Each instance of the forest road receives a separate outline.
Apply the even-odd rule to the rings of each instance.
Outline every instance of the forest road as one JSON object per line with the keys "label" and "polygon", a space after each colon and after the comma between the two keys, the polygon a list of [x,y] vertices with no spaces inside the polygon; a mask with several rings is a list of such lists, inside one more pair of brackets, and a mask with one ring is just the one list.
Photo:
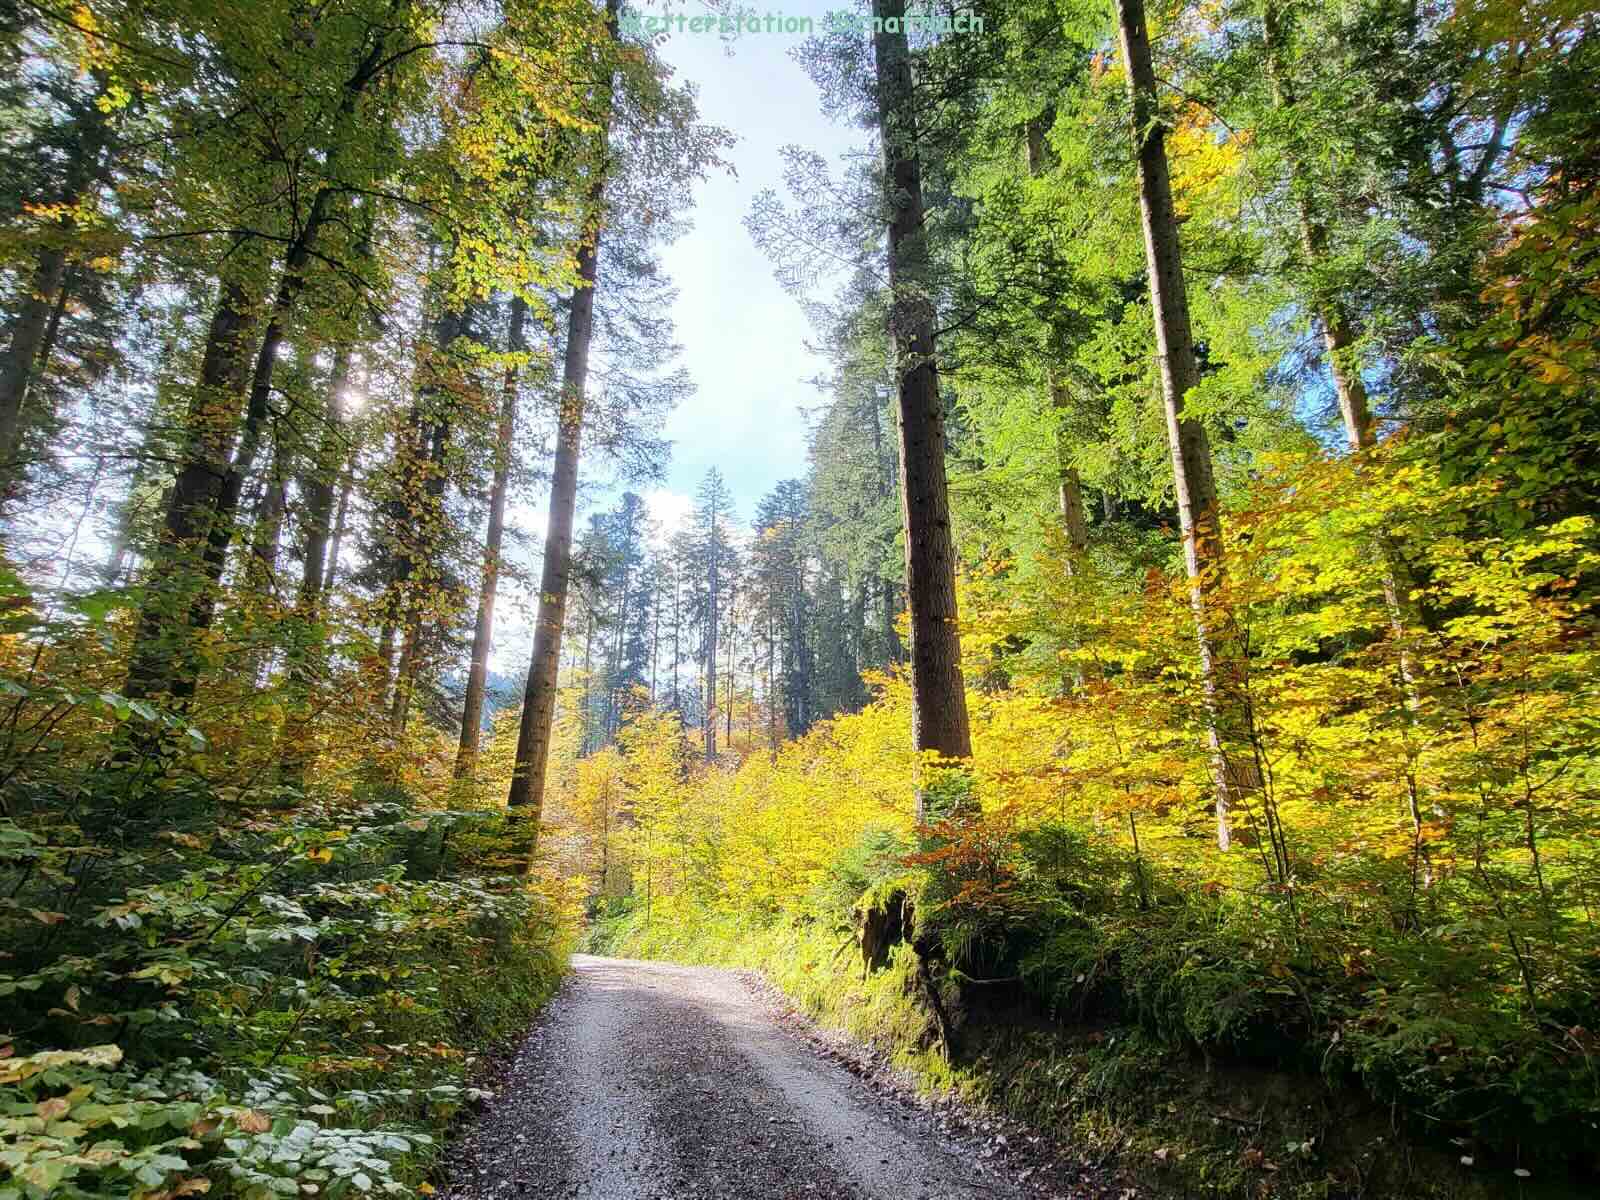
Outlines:
{"label": "forest road", "polygon": [[704,1197],[720,1200],[802,1200],[845,1196],[854,1200],[945,1200],[1039,1196],[977,1161],[983,1142],[943,1132],[929,1114],[875,1093],[867,1084],[777,1024],[764,1004],[734,972],[644,961],[577,956],[573,974],[516,1052],[483,1115],[452,1149],[450,1186],[443,1196],[456,1200],[659,1200]]}

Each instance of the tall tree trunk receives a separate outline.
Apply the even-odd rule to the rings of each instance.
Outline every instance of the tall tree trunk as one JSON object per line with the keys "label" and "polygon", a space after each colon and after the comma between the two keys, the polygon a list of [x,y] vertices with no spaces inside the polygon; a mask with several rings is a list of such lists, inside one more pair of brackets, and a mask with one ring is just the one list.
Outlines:
{"label": "tall tree trunk", "polygon": [[777,698],[775,690],[775,653],[777,640],[775,614],[770,603],[768,609],[766,687],[766,695],[768,715],[769,748],[771,760],[776,762],[778,741],[777,730]]}
{"label": "tall tree trunk", "polygon": [[582,695],[582,729],[580,745],[580,757],[586,757],[593,749],[592,649],[596,623],[593,608],[586,603],[584,607],[584,649],[582,663],[583,688]]}
{"label": "tall tree trunk", "polygon": [[[451,431],[450,416],[446,413],[436,413],[425,434],[426,463],[420,488],[412,489],[420,501],[420,511],[411,514],[412,540],[404,560],[406,586],[401,591],[400,656],[395,675],[395,690],[391,707],[391,725],[396,735],[405,731],[422,659],[422,639],[427,616],[421,599],[422,587],[438,578],[437,554],[444,521],[443,498],[447,481],[445,462]],[[454,312],[441,321],[438,349],[444,355],[458,338],[470,336],[466,315]],[[439,393],[448,389],[431,384],[435,404],[439,404]]]}
{"label": "tall tree trunk", "polygon": [[[192,696],[198,679],[198,659],[173,646],[192,641],[210,626],[243,488],[258,456],[268,418],[275,367],[295,304],[304,287],[313,248],[331,214],[334,193],[326,188],[317,193],[306,222],[285,257],[284,269],[255,361],[243,421],[234,447],[234,408],[216,406],[228,394],[207,383],[205,366],[195,400],[201,405],[200,419],[214,430],[191,439],[168,512],[164,552],[155,568],[170,578],[185,596],[174,606],[163,592],[142,607],[127,688],[129,696],[145,696],[165,692],[180,700]],[[212,324],[237,324],[244,306],[242,295],[226,296]],[[183,561],[199,550],[199,572]],[[230,344],[238,351],[236,333]]]}
{"label": "tall tree trunk", "polygon": [[650,663],[649,703],[651,708],[655,707],[657,692],[657,672],[660,641],[660,610],[659,579],[653,572],[650,597],[652,628]]}
{"label": "tall tree trunk", "polygon": [[167,691],[180,698],[190,695],[200,667],[191,633],[203,613],[202,588],[193,577],[199,572],[198,549],[209,542],[211,523],[229,464],[234,434],[232,423],[244,382],[250,301],[239,282],[225,279],[207,333],[198,382],[190,398],[185,425],[184,461],[168,494],[162,537],[164,545],[149,578],[136,629],[125,692],[135,698]]}
{"label": "tall tree trunk", "polygon": [[305,498],[303,520],[305,535],[302,571],[296,597],[294,626],[288,656],[287,677],[289,695],[279,758],[280,777],[287,786],[301,787],[315,749],[310,744],[310,690],[324,668],[325,632],[321,624],[323,598],[330,568],[327,563],[336,479],[344,474],[344,464],[349,456],[340,408],[350,374],[351,350],[343,344],[335,352],[324,407],[324,432],[300,487]]}
{"label": "tall tree trunk", "polygon": [[[1076,558],[1087,550],[1087,518],[1078,471],[1072,462],[1070,437],[1067,428],[1067,418],[1071,410],[1071,395],[1060,378],[1057,365],[1052,361],[1047,368],[1048,387],[1052,409],[1056,419],[1056,453],[1058,477],[1058,507],[1069,548]],[[1049,112],[1030,120],[1025,129],[1026,164],[1030,176],[1037,177],[1046,171],[1044,136]]]}
{"label": "tall tree trunk", "polygon": [[[894,294],[891,317],[898,381],[901,498],[905,543],[907,593],[910,610],[914,748],[953,760],[970,759],[971,743],[962,672],[955,588],[954,556],[945,462],[946,438],[935,356],[933,307],[928,295],[928,253],[908,46],[903,29],[905,0],[874,0],[874,16],[881,19],[873,35],[879,125],[893,210],[888,230],[890,283]],[[918,788],[918,818],[925,816],[925,792]]]}
{"label": "tall tree trunk", "polygon": [[1142,0],[1116,0],[1118,26],[1132,104],[1140,206],[1163,389],[1163,397],[1192,607],[1195,615],[1213,772],[1218,845],[1225,851],[1231,842],[1231,809],[1237,797],[1260,789],[1261,777],[1252,746],[1246,663],[1229,615],[1216,600],[1224,562],[1221,524],[1207,435],[1201,422],[1181,415],[1187,397],[1199,379],[1159,105]]}
{"label": "tall tree trunk", "polygon": [[40,251],[27,293],[10,324],[10,342],[0,358],[0,474],[0,478],[8,488],[21,476],[21,465],[17,460],[21,450],[22,415],[47,334],[51,316],[62,290],[66,267],[66,252],[61,246],[49,246]]}
{"label": "tall tree trunk", "polygon": [[[563,377],[538,614],[507,806],[529,808],[530,850],[536,852],[558,683],[559,658],[571,569],[571,550],[590,347],[593,335],[595,290],[604,217],[605,159],[611,122],[609,102],[597,136],[601,161],[597,163],[585,205],[582,238],[577,254],[578,284],[571,301],[563,368]],[[607,25],[611,39],[615,41],[620,0],[607,0]]]}
{"label": "tall tree trunk", "polygon": [[342,469],[338,506],[331,539],[328,546],[321,591],[325,595],[331,595],[335,588],[341,553],[347,531],[350,505],[355,484],[356,452],[352,445]]}
{"label": "tall tree trunk", "polygon": [[296,604],[304,614],[314,617],[331,574],[330,545],[333,536],[334,500],[336,486],[345,474],[345,465],[349,458],[348,436],[342,420],[341,404],[350,376],[351,352],[348,346],[341,346],[336,352],[330,376],[324,416],[325,428],[317,452],[301,485],[304,496],[305,553]]}
{"label": "tall tree trunk", "polygon": [[[1319,326],[1349,444],[1358,450],[1370,447],[1375,439],[1369,401],[1359,366],[1351,352],[1357,339],[1346,309],[1333,295],[1319,294],[1313,289],[1309,305]],[[1314,215],[1297,155],[1289,153],[1290,184],[1307,268],[1313,271],[1327,259],[1327,227]],[[1282,110],[1291,109],[1296,101],[1283,58],[1286,39],[1278,4],[1268,2],[1264,16],[1268,74],[1275,105]]]}
{"label": "tall tree trunk", "polygon": [[705,676],[705,711],[703,723],[704,749],[705,760],[709,763],[714,761],[716,756],[717,670],[719,586],[718,572],[720,552],[717,538],[713,529],[708,564],[708,618],[704,664]]}
{"label": "tall tree trunk", "polygon": [[1058,475],[1058,509],[1069,549],[1075,559],[1081,556],[1088,550],[1088,524],[1080,476],[1072,461],[1070,438],[1066,430],[1066,416],[1071,408],[1070,392],[1052,371],[1050,386],[1053,407],[1057,415],[1056,451]]}
{"label": "tall tree trunk", "polygon": [[[0,358],[0,507],[20,485],[22,471],[19,459],[24,424],[23,417],[34,382],[45,369],[67,299],[68,244],[76,231],[76,221],[69,212],[58,220],[52,240],[38,249],[26,296],[8,324],[10,336]],[[74,120],[76,133],[61,190],[55,198],[69,211],[89,192],[109,138],[107,115],[96,103],[89,103]]]}
{"label": "tall tree trunk", "polygon": [[737,589],[730,586],[729,599],[729,607],[727,673],[728,700],[725,715],[725,738],[728,749],[733,750],[732,736],[736,680],[736,645],[737,629],[735,608],[737,599]]}
{"label": "tall tree trunk", "polygon": [[[874,463],[878,473],[879,500],[887,500],[895,490],[893,456],[884,452],[881,408],[876,395],[869,395],[867,401],[872,434]],[[903,660],[903,650],[895,623],[899,609],[896,599],[898,592],[898,582],[890,575],[881,577],[882,631],[886,664],[897,664]]]}
{"label": "tall tree trunk", "polygon": [[[481,729],[495,604],[516,417],[519,367],[511,363],[505,371],[496,443],[496,455],[485,542],[484,565],[463,708],[462,727],[455,769],[456,779],[470,779],[474,772],[481,739]],[[507,347],[511,354],[520,354],[525,348],[526,303],[520,296],[512,299]]]}
{"label": "tall tree trunk", "polygon": [[681,699],[679,691],[679,669],[681,665],[681,587],[680,568],[675,565],[673,579],[673,614],[672,637],[673,654],[672,663],[672,708],[681,712]]}
{"label": "tall tree trunk", "polygon": [[251,590],[277,591],[276,574],[283,524],[287,509],[289,478],[292,471],[291,450],[281,424],[276,431],[271,464],[257,511],[245,576]]}

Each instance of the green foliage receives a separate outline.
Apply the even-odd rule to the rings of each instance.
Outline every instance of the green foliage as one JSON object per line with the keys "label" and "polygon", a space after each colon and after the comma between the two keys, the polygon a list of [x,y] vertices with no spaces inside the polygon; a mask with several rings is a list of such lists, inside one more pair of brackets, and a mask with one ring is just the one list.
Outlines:
{"label": "green foliage", "polygon": [[150,845],[101,849],[68,823],[0,824],[0,879],[11,899],[1,916],[12,951],[0,980],[11,1029],[0,1041],[0,1097],[7,1198],[169,1196],[201,1192],[257,1198],[289,1194],[404,1193],[420,1180],[451,1117],[474,1096],[470,1067],[481,1048],[520,1029],[560,979],[567,940],[559,905],[495,864],[517,844],[503,817],[477,812],[428,811],[393,799],[334,807],[301,801],[285,813],[282,796],[268,794],[212,806],[221,819],[168,827]]}

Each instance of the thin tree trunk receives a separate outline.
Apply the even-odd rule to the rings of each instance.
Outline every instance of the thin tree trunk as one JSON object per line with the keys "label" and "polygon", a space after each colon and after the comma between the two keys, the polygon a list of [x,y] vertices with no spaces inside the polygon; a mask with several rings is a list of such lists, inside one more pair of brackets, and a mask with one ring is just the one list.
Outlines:
{"label": "thin tree trunk", "polygon": [[[268,416],[274,371],[291,314],[304,285],[313,247],[331,213],[332,189],[318,191],[304,227],[286,256],[284,270],[254,364],[243,423],[230,459],[224,448],[235,441],[232,429],[223,429],[216,443],[197,455],[194,439],[176,486],[166,528],[167,559],[178,560],[199,549],[201,568],[197,575],[179,561],[161,563],[158,568],[178,579],[184,602],[174,606],[159,595],[142,609],[127,690],[131,697],[166,692],[182,700],[192,695],[198,680],[198,661],[190,653],[172,653],[172,642],[189,642],[210,627],[215,605],[215,589],[222,577],[241,493],[258,454]],[[226,297],[212,325],[240,320],[243,296]],[[222,409],[201,407],[202,421],[216,427],[218,411],[224,414],[223,425],[231,424],[233,406]],[[225,394],[206,383],[204,367],[196,401],[214,403]]]}
{"label": "thin tree trunk", "polygon": [[[703,722],[704,750],[705,759],[709,764],[716,758],[717,666],[719,585],[718,570],[720,555],[717,538],[713,528],[708,565],[708,620],[705,659],[705,699],[706,709]],[[713,525],[716,519],[713,512]]]}
{"label": "thin tree trunk", "polygon": [[[267,597],[277,598],[280,594],[276,572],[282,529],[287,509],[288,480],[291,468],[287,431],[282,423],[275,423],[271,462],[265,478],[263,491],[256,506],[248,551],[241,574],[245,592],[264,603]],[[242,674],[262,687],[273,656],[273,645],[261,642],[249,651]]]}
{"label": "thin tree trunk", "polygon": [[1138,153],[1138,188],[1163,390],[1163,397],[1192,607],[1195,615],[1213,772],[1218,845],[1225,851],[1231,843],[1231,809],[1236,797],[1259,790],[1262,781],[1252,748],[1244,655],[1232,636],[1232,621],[1215,599],[1223,565],[1222,533],[1207,435],[1201,422],[1181,416],[1188,394],[1199,382],[1166,150],[1142,0],[1117,0],[1118,25],[1133,111],[1133,127]]}
{"label": "thin tree trunk", "polygon": [[[1058,507],[1069,548],[1076,559],[1087,550],[1087,518],[1079,475],[1071,460],[1071,444],[1065,421],[1071,410],[1071,395],[1059,378],[1056,364],[1052,361],[1048,367],[1048,385],[1053,413],[1056,419],[1056,452],[1058,476]],[[1042,116],[1028,121],[1025,132],[1026,164],[1030,177],[1042,176],[1046,168],[1044,140],[1046,117]]]}
{"label": "thin tree trunk", "polygon": [[[455,768],[456,779],[471,779],[480,747],[482,719],[497,586],[515,428],[519,369],[514,363],[506,367],[497,435],[495,464],[485,544],[483,573],[463,709],[461,736]],[[524,332],[528,306],[517,296],[511,304],[508,350],[515,355],[525,349]]]}
{"label": "thin tree trunk", "polygon": [[768,712],[769,749],[771,760],[776,761],[778,744],[777,725],[777,696],[775,690],[775,676],[774,665],[776,642],[775,616],[769,604],[768,611],[766,693]]}
{"label": "thin tree trunk", "polygon": [[[1320,330],[1349,444],[1358,450],[1370,447],[1376,440],[1369,400],[1358,364],[1351,353],[1357,339],[1345,308],[1332,296],[1314,294],[1308,299]],[[1290,189],[1293,194],[1302,247],[1308,268],[1314,270],[1327,258],[1328,233],[1324,225],[1315,217],[1306,193],[1301,166],[1293,152],[1289,155]],[[1276,107],[1287,111],[1296,100],[1282,61],[1285,38],[1277,3],[1268,3],[1264,16],[1268,74]]]}
{"label": "thin tree trunk", "polygon": [[288,656],[288,701],[279,759],[279,776],[287,786],[301,787],[315,750],[310,743],[310,690],[323,669],[325,634],[321,621],[323,596],[328,583],[326,566],[336,476],[342,475],[347,454],[346,435],[340,417],[341,397],[349,379],[351,350],[342,344],[335,352],[324,407],[325,431],[300,487],[305,498],[303,520],[305,532],[304,559],[296,598],[294,626]]}
{"label": "thin tree trunk", "polygon": [[[20,455],[24,413],[33,384],[44,371],[66,303],[68,249],[66,244],[76,231],[76,223],[70,212],[57,222],[56,235],[62,240],[39,248],[27,295],[9,324],[11,334],[5,351],[0,353],[0,506],[10,499],[21,482]],[[77,132],[59,199],[67,211],[76,205],[90,187],[108,138],[107,116],[97,103],[90,103],[74,122]]]}
{"label": "thin tree trunk", "polygon": [[1050,383],[1053,407],[1057,415],[1058,425],[1056,445],[1058,476],[1058,508],[1068,546],[1074,558],[1080,558],[1088,550],[1088,526],[1080,476],[1072,462],[1070,439],[1065,428],[1065,417],[1071,406],[1070,396],[1065,386],[1052,375]]}
{"label": "thin tree trunk", "polygon": [[672,707],[681,712],[681,699],[679,689],[679,678],[678,674],[681,663],[681,587],[680,568],[675,564],[673,578],[673,618],[672,641],[673,649],[672,672]]}
{"label": "thin tree trunk", "polygon": [[353,446],[343,466],[338,506],[331,539],[328,548],[321,589],[324,595],[330,595],[334,592],[343,543],[347,532],[349,511],[355,480],[356,454]]}
{"label": "thin tree trunk", "polygon": [[[507,806],[529,808],[530,853],[537,850],[538,829],[543,810],[545,786],[558,681],[559,657],[571,571],[571,550],[590,347],[593,335],[595,290],[604,217],[605,165],[597,164],[585,207],[583,235],[577,254],[578,285],[572,297],[564,359],[556,454],[554,460],[538,614]],[[607,0],[607,24],[611,39],[615,41],[620,0]],[[609,105],[597,136],[600,155],[605,155],[610,123]]]}
{"label": "thin tree trunk", "polygon": [[652,584],[650,596],[652,628],[649,700],[651,709],[655,708],[657,692],[657,673],[660,638],[660,599],[659,578],[652,573]]}
{"label": "thin tree trunk", "polygon": [[[914,748],[954,760],[970,759],[971,743],[962,672],[954,577],[954,555],[945,464],[946,438],[935,356],[932,304],[926,293],[928,258],[921,176],[913,118],[912,75],[905,32],[889,32],[904,27],[905,0],[874,0],[874,16],[881,19],[873,35],[879,122],[893,211],[888,230],[890,283],[894,294],[891,320],[897,361],[902,518],[905,532],[906,578],[910,613]],[[918,819],[924,816],[925,794],[918,788]]]}
{"label": "thin tree trunk", "polygon": [[301,486],[304,497],[305,554],[296,604],[304,615],[314,618],[331,571],[329,552],[336,480],[344,474],[344,465],[348,458],[347,437],[341,418],[340,403],[350,375],[351,350],[343,345],[336,352],[330,376],[325,411],[325,427],[318,451]]}
{"label": "thin tree trunk", "polygon": [[[402,591],[402,614],[400,622],[401,649],[391,710],[391,725],[397,735],[405,730],[421,664],[424,614],[419,598],[421,583],[416,577],[419,565],[434,575],[437,566],[433,561],[443,518],[442,500],[446,485],[445,459],[450,435],[449,417],[441,414],[428,430],[426,447],[428,467],[421,490],[422,512],[413,515],[415,543],[408,553],[406,579],[408,587]],[[458,314],[455,319],[444,322],[450,331],[440,338],[440,348],[443,352],[459,337],[469,336],[465,319]]]}
{"label": "thin tree trunk", "polygon": [[245,576],[251,590],[276,591],[276,570],[284,518],[287,510],[287,494],[291,467],[289,447],[283,435],[284,431],[280,425],[275,438],[271,466],[257,511]]}
{"label": "thin tree trunk", "polygon": [[735,609],[737,597],[736,589],[730,588],[729,599],[729,613],[727,670],[728,700],[725,716],[725,737],[728,749],[732,750],[733,711],[736,685],[736,640],[737,630]]}
{"label": "thin tree trunk", "polygon": [[20,450],[23,410],[35,374],[34,370],[65,275],[66,253],[61,247],[47,247],[40,252],[27,294],[12,322],[10,343],[0,360],[0,468],[9,484],[20,474],[17,458]]}

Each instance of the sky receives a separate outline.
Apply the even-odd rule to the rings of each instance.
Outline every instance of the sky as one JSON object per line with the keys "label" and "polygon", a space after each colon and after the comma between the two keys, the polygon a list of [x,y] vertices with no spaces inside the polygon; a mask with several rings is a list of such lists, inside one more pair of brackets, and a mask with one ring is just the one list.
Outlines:
{"label": "sky", "polygon": [[[782,187],[781,148],[792,143],[823,154],[836,163],[863,143],[861,133],[822,116],[816,87],[788,54],[804,35],[747,33],[727,44],[720,36],[673,31],[659,42],[660,55],[675,71],[674,84],[693,83],[702,120],[732,132],[736,140],[722,155],[729,168],[713,172],[696,186],[690,231],[663,251],[663,264],[679,294],[670,313],[696,391],[669,416],[662,434],[673,444],[663,483],[643,490],[651,515],[668,531],[686,518],[701,480],[712,465],[721,469],[735,500],[738,523],[747,526],[760,499],[781,479],[802,477],[807,468],[806,408],[821,399],[810,381],[826,364],[806,348],[814,334],[797,301],[783,292],[742,223],[758,191]],[[531,596],[502,587],[491,662],[496,671],[516,672],[525,661],[532,630]],[[535,552],[525,568],[536,581],[548,499],[541,493],[514,507],[509,520],[534,539]],[[792,16],[810,15],[820,29],[827,9],[848,6],[840,0],[778,0],[769,11]],[[589,514],[613,505],[620,489],[583,490],[576,525],[582,529]],[[694,2],[674,8],[689,17],[710,10]]]}
{"label": "sky", "polygon": [[[782,479],[802,476],[806,469],[806,422],[800,408],[818,403],[818,392],[807,382],[825,366],[805,345],[813,334],[796,301],[779,289],[769,265],[742,224],[756,194],[767,187],[781,188],[781,147],[795,143],[836,160],[860,141],[860,133],[822,117],[815,87],[789,54],[802,34],[744,34],[728,45],[718,35],[670,32],[659,45],[663,57],[677,72],[674,82],[695,84],[702,120],[729,130],[738,139],[724,157],[733,170],[716,172],[697,186],[691,232],[664,251],[664,264],[680,293],[671,313],[696,392],[670,416],[664,432],[674,445],[665,483],[648,497],[655,516],[670,519],[684,510],[708,467],[720,467],[734,496],[741,522],[749,522],[757,501]],[[814,16],[819,27],[828,5],[817,0],[773,4],[774,13]],[[676,9],[690,16],[707,10],[694,4]]]}

